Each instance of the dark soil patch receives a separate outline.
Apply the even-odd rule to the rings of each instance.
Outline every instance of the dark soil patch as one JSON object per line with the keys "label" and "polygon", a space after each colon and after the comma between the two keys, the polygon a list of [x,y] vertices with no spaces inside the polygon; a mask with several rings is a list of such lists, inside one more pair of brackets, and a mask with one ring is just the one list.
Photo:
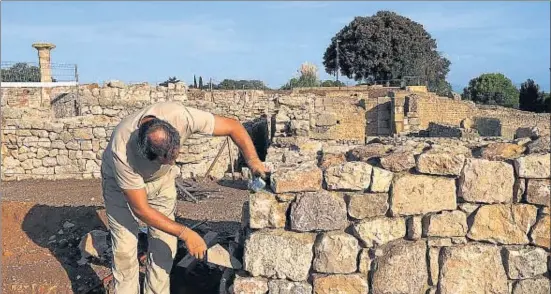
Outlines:
{"label": "dark soil patch", "polygon": [[[15,182],[3,182],[0,190],[2,198],[2,290],[6,293],[31,293],[33,287],[57,293],[83,293],[97,285],[101,285],[101,280],[110,274],[109,265],[95,260],[84,266],[80,266],[75,262],[81,258],[78,246],[81,237],[93,229],[107,230],[105,214],[101,192],[101,182],[97,180],[61,180],[55,181],[34,180]],[[226,248],[229,237],[240,228],[242,206],[248,195],[243,182],[224,181],[219,184],[213,181],[206,180],[199,183],[202,188],[218,191],[197,204],[185,201],[178,201],[177,220],[188,225],[207,220],[205,224],[197,228],[201,236],[210,230],[218,232],[220,237],[219,243]],[[219,283],[222,273],[221,269],[199,262],[193,271],[188,272],[179,267],[174,267],[171,276],[171,293],[218,293]],[[184,247],[179,250],[175,259],[175,265],[187,253]],[[75,225],[69,229],[62,229],[66,220]],[[92,293],[109,293],[100,287]],[[63,230],[63,234],[59,234],[59,230]]]}

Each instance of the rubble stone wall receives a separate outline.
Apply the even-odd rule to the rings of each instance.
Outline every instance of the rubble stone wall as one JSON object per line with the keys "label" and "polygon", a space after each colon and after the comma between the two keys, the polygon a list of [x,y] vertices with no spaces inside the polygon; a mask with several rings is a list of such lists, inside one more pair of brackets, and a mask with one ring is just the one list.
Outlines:
{"label": "rubble stone wall", "polygon": [[[160,101],[179,101],[186,105],[240,120],[254,137],[266,136],[270,133],[268,119],[273,106],[272,96],[260,91],[221,91],[193,93],[188,97],[188,92],[183,84],[171,84],[167,87],[159,87],[142,84],[128,86],[121,83],[110,83],[102,87],[95,84],[80,86],[79,88],[63,87],[47,89],[27,88],[7,88],[2,90],[2,180],[17,180],[33,178],[55,179],[68,178],[87,178],[98,177],[101,164],[101,156],[114,128],[123,117],[147,105]],[[203,176],[227,139],[194,135],[185,142],[181,150],[181,155],[177,161],[183,177]],[[231,170],[228,151],[226,146],[209,175],[219,178]],[[239,154],[236,146],[230,141],[234,168],[238,166]],[[258,144],[265,144],[266,138],[262,138]]]}
{"label": "rubble stone wall", "polygon": [[[98,177],[101,164],[101,156],[115,126],[127,115],[149,104],[161,101],[179,101],[185,105],[236,119],[242,122],[251,135],[262,160],[266,157],[265,151],[272,139],[297,135],[324,141],[351,141],[363,143],[365,139],[365,113],[355,96],[342,98],[321,96],[280,91],[207,91],[189,90],[182,84],[171,84],[167,87],[153,86],[146,84],[125,85],[119,82],[110,82],[101,87],[96,84],[43,89],[35,88],[2,88],[2,180],[36,179],[87,178]],[[181,174],[184,178],[204,175],[227,139],[194,135],[185,142],[177,163],[181,168]],[[227,147],[221,154],[210,174],[218,179],[232,170]],[[237,147],[230,141],[234,169],[239,170],[239,155]]]}
{"label": "rubble stone wall", "polygon": [[[246,126],[253,138],[262,159],[269,144],[281,145],[296,136],[318,141],[345,144],[364,144],[369,136],[389,136],[396,132],[400,133],[417,132],[428,129],[430,123],[449,126],[453,130],[464,118],[470,118],[481,136],[513,136],[521,128],[538,127],[543,134],[549,134],[549,114],[535,114],[500,107],[478,106],[468,102],[436,97],[431,93],[413,92],[394,88],[372,87],[353,87],[349,89],[296,89],[292,91],[216,91],[202,91],[186,88],[183,83],[171,84],[165,87],[145,84],[126,85],[117,81],[111,81],[102,86],[92,84],[75,87],[33,88],[1,88],[2,122],[2,179],[49,178],[77,178],[98,176],[101,154],[106,145],[112,130],[123,117],[147,105],[160,101],[179,101],[183,104],[238,119]],[[203,175],[214,160],[225,139],[194,136],[186,142],[178,163],[184,177]],[[213,177],[221,177],[226,172],[231,171],[228,153],[224,150],[212,172]],[[237,147],[231,143],[233,154],[233,166],[239,168]],[[448,135],[456,132],[442,131]]]}
{"label": "rubble stone wall", "polygon": [[469,101],[461,101],[428,95],[416,100],[418,105],[417,111],[421,130],[426,130],[430,123],[436,123],[459,126],[461,121],[467,117],[475,122],[474,128],[476,128],[481,136],[500,136],[512,139],[519,128],[524,128],[537,127],[544,134],[550,134],[550,129],[551,115],[548,113],[541,114],[522,111],[514,109],[497,106],[479,105]]}
{"label": "rubble stone wall", "polygon": [[479,138],[467,140],[437,138],[381,139],[374,143],[362,146],[335,145],[299,139],[283,148],[269,148],[267,161],[273,171],[267,189],[250,195],[249,201],[244,205],[242,226],[243,270],[236,273],[233,283],[233,293],[449,293],[457,294],[466,293],[549,293],[551,268],[550,163],[549,136],[533,140],[527,138],[520,140],[493,139],[489,141]]}

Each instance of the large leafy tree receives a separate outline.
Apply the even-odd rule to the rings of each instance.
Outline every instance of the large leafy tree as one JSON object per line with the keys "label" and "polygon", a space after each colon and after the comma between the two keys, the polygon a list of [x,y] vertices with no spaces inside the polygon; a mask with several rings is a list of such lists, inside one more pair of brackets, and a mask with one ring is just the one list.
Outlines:
{"label": "large leafy tree", "polygon": [[2,82],[40,82],[40,71],[39,67],[31,65],[24,63],[16,63],[10,67],[5,69],[1,69],[1,78]]}
{"label": "large leafy tree", "polygon": [[545,94],[542,92],[540,92],[540,88],[538,84],[534,82],[535,81],[530,79],[521,84],[520,92],[519,97],[519,108],[522,110],[536,112],[543,112],[545,107]]}
{"label": "large leafy tree", "polygon": [[498,105],[517,108],[519,103],[519,92],[510,79],[500,73],[487,73],[481,75],[478,77],[470,80],[468,87],[464,88],[462,99],[474,101],[474,102],[483,104]]}
{"label": "large leafy tree", "polygon": [[551,97],[550,93],[543,93],[542,97],[543,103],[543,111],[541,112],[551,113]]}
{"label": "large leafy tree", "polygon": [[258,80],[242,80],[224,79],[223,81],[218,84],[217,88],[220,89],[230,90],[235,89],[239,90],[240,89],[253,89],[264,90],[269,89],[262,81]]}
{"label": "large leafy tree", "polygon": [[389,85],[414,84],[419,80],[426,83],[431,91],[441,86],[449,70],[450,62],[438,52],[436,42],[422,25],[410,19],[389,11],[380,11],[369,17],[356,17],[351,23],[347,25],[333,37],[323,57],[323,62],[326,72],[332,74],[336,73],[337,67],[336,61],[337,57],[337,41],[339,41],[339,67],[341,73],[351,79],[373,83],[379,81],[387,81]]}

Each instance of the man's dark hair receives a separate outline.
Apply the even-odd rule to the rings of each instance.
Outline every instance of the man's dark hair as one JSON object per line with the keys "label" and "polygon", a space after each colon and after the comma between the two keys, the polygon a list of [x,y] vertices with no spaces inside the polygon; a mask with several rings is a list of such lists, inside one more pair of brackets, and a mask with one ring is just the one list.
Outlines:
{"label": "man's dark hair", "polygon": [[[141,124],[138,131],[138,144],[139,152],[145,156],[148,159],[152,161],[159,158],[171,161],[174,160],[178,157],[178,152],[180,144],[180,136],[177,130],[172,125],[165,121],[155,117],[152,117],[152,119]],[[162,132],[161,135],[155,136],[151,135],[157,132]]]}

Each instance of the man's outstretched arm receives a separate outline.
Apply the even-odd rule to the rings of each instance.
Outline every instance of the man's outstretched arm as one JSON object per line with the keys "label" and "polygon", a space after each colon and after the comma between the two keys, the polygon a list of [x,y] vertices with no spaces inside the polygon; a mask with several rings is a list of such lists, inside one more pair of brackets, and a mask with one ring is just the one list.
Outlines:
{"label": "man's outstretched arm", "polygon": [[130,207],[135,216],[145,223],[150,226],[177,237],[185,242],[187,248],[190,254],[197,258],[202,259],[207,248],[203,239],[196,233],[182,224],[174,221],[164,215],[157,210],[151,207],[148,203],[146,191],[142,187],[142,189],[123,190]]}
{"label": "man's outstretched arm", "polygon": [[214,115],[215,121],[213,135],[216,136],[229,136],[242,152],[245,160],[253,175],[265,178],[268,171],[259,158],[254,145],[248,133],[241,123],[237,120],[220,116]]}

